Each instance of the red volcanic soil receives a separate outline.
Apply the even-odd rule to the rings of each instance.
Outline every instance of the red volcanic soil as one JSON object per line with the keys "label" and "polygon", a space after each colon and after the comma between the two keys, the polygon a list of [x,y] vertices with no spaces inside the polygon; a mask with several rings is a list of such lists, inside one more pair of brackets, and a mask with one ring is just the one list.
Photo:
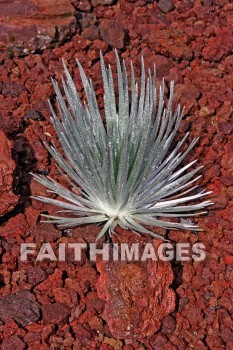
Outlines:
{"label": "red volcanic soil", "polygon": [[[52,350],[87,349],[116,350],[151,349],[186,350],[190,349],[233,350],[232,296],[233,164],[233,4],[226,0],[158,0],[90,0],[24,1],[22,6],[19,1],[11,0],[0,5],[0,246],[0,342],[2,350]],[[36,262],[36,256],[31,256],[27,262],[20,261],[20,244],[24,242],[40,245],[46,241],[57,251],[59,243],[77,242],[82,243],[94,242],[99,229],[95,226],[80,227],[73,230],[60,230],[54,226],[40,223],[40,212],[55,212],[53,207],[30,199],[29,195],[46,195],[46,190],[31,179],[30,172],[49,174],[56,179],[63,181],[42,141],[58,140],[49,121],[50,113],[47,102],[48,98],[55,100],[50,76],[60,81],[62,70],[61,57],[66,62],[79,92],[83,92],[80,78],[75,61],[76,56],[94,82],[100,108],[103,108],[103,92],[99,63],[99,50],[103,52],[106,63],[115,64],[113,47],[117,48],[120,55],[129,64],[131,58],[136,66],[137,77],[140,72],[140,59],[143,54],[147,66],[152,68],[156,62],[158,80],[165,76],[167,92],[171,79],[176,83],[175,100],[186,106],[185,115],[180,127],[177,140],[189,130],[189,142],[195,137],[200,137],[199,143],[189,155],[189,159],[197,159],[204,167],[200,185],[213,192],[210,198],[215,202],[207,216],[195,219],[204,231],[196,233],[174,231],[166,232],[172,242],[202,242],[206,248],[206,259],[201,262],[172,262],[166,266],[162,263],[130,264],[94,262],[89,259],[88,252],[83,252],[81,262],[74,262],[70,253],[65,262],[51,261]],[[130,323],[127,335],[123,326],[129,319]],[[119,236],[131,237],[129,233],[120,231]],[[153,240],[136,236],[140,242]]]}

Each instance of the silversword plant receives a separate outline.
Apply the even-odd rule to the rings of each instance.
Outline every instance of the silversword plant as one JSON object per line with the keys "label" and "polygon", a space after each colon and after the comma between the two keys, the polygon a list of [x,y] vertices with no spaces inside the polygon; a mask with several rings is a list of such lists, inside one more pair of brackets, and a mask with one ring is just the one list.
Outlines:
{"label": "silversword plant", "polygon": [[63,209],[55,216],[47,215],[47,222],[57,224],[64,227],[74,227],[81,224],[103,224],[97,239],[101,238],[107,231],[111,235],[117,225],[141,233],[147,233],[158,238],[164,238],[148,230],[145,226],[150,225],[170,229],[199,230],[198,226],[187,220],[172,222],[165,218],[180,218],[202,214],[205,207],[212,203],[208,200],[200,202],[200,199],[210,193],[205,191],[193,192],[197,186],[192,184],[202,176],[195,176],[202,167],[191,170],[196,160],[182,166],[183,160],[196,143],[197,139],[193,140],[184,152],[179,150],[188,137],[188,133],[171,149],[172,142],[177,132],[183,114],[179,105],[174,112],[172,106],[174,83],[171,81],[168,103],[164,104],[164,80],[157,94],[156,89],[156,76],[149,71],[146,77],[143,59],[141,65],[140,89],[135,78],[134,68],[131,61],[131,76],[129,85],[125,62],[121,62],[116,52],[118,91],[118,99],[115,94],[113,74],[110,66],[106,67],[101,53],[100,58],[104,89],[104,123],[101,117],[92,82],[85,74],[79,62],[77,62],[85,92],[87,103],[82,103],[68,70],[64,63],[65,77],[62,82],[67,102],[65,102],[57,82],[53,81],[60,119],[50,104],[52,115],[51,119],[64,152],[60,153],[54,144],[46,146],[67,181],[67,188],[48,176],[33,174],[34,178],[51,192],[60,196],[63,200],[40,196],[32,197],[46,203],[53,204]]}

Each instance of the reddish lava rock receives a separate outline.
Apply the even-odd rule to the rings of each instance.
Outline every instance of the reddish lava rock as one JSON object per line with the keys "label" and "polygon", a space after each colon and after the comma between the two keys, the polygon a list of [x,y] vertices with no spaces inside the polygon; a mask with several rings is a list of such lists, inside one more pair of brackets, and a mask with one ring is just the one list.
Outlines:
{"label": "reddish lava rock", "polygon": [[100,34],[103,40],[105,41],[111,46],[118,49],[122,49],[124,45],[124,40],[125,34],[124,30],[121,25],[117,22],[113,20],[110,20],[106,19],[101,22],[100,27]]}
{"label": "reddish lava rock", "polygon": [[[160,327],[162,319],[174,310],[175,304],[175,293],[169,287],[173,280],[173,273],[169,262],[155,261],[149,259],[145,261],[109,261],[97,260],[97,268],[100,273],[99,279],[96,285],[98,296],[106,302],[103,318],[106,320],[112,334],[116,338],[131,338],[142,339],[155,333]],[[155,251],[161,242],[153,239],[152,243]]]}
{"label": "reddish lava rock", "polygon": [[224,122],[220,122],[218,125],[221,132],[222,131],[225,135],[229,135],[232,132],[233,128],[233,123]]}
{"label": "reddish lava rock", "polygon": [[70,312],[70,308],[67,304],[59,302],[58,303],[50,304],[46,304],[42,306],[42,317],[44,324],[50,324],[50,323],[54,324],[58,324],[66,320],[67,319]]}
{"label": "reddish lava rock", "polygon": [[189,83],[185,83],[187,84],[177,84],[175,89],[174,96],[175,101],[181,103],[182,106],[185,106],[185,114],[188,114],[196,102],[196,101],[200,95],[200,91],[193,85]]}
{"label": "reddish lava rock", "polygon": [[1,347],[2,350],[24,350],[26,346],[26,344],[16,335],[14,335],[9,338],[9,339],[4,342],[3,343]]}
{"label": "reddish lava rock", "polygon": [[232,186],[233,184],[233,175],[225,175],[227,176],[222,176],[221,178],[221,182],[227,187]]}
{"label": "reddish lava rock", "polygon": [[156,71],[157,77],[162,78],[168,75],[169,75],[170,71],[174,66],[171,60],[163,56],[158,54],[156,55],[152,55],[150,50],[147,47],[145,50],[144,49],[139,57],[138,55],[138,61],[141,61],[141,56],[143,56],[145,62],[145,66],[151,69],[152,72],[154,68],[154,63],[156,66]]}
{"label": "reddish lava rock", "polygon": [[18,201],[18,197],[14,194],[12,190],[13,182],[13,173],[15,169],[15,163],[11,157],[12,142],[6,137],[4,133],[0,129],[0,217],[14,208]]}
{"label": "reddish lava rock", "polygon": [[9,2],[5,2],[1,4],[0,19],[0,49],[5,49],[12,50],[17,54],[27,54],[36,50],[43,50],[53,43],[54,41],[59,42],[74,32],[75,26],[74,8],[68,0],[60,0],[56,1],[52,0],[27,0],[22,3],[18,1],[14,0]]}
{"label": "reddish lava rock", "polygon": [[135,30],[141,37],[142,42],[148,45],[157,52],[166,56],[170,55],[173,60],[178,60],[182,57],[188,60],[192,58],[193,54],[191,48],[187,45],[188,41],[188,38],[186,34],[174,28],[168,29],[155,30],[153,25],[144,24],[135,29]]}
{"label": "reddish lava rock", "polygon": [[13,318],[17,323],[23,326],[31,322],[35,322],[39,319],[40,315],[40,305],[36,302],[33,294],[27,290],[20,290],[18,293],[9,295],[2,298],[0,302],[0,320],[5,322],[9,319]]}
{"label": "reddish lava rock", "polygon": [[27,231],[28,227],[27,221],[26,220],[23,214],[19,214],[14,217],[10,218],[6,223],[1,226],[0,227],[0,237],[4,237],[8,236],[12,237],[13,236],[24,236]]}
{"label": "reddish lava rock", "polygon": [[42,282],[46,279],[46,274],[42,268],[38,266],[37,268],[37,266],[30,268],[28,271],[28,282],[34,286]]}
{"label": "reddish lava rock", "polygon": [[167,13],[173,10],[174,8],[173,2],[170,0],[159,0],[158,4],[158,8],[164,13],[166,14]]}
{"label": "reddish lava rock", "polygon": [[91,2],[92,6],[97,7],[95,6],[104,5],[110,5],[115,1],[113,0],[91,0]]}

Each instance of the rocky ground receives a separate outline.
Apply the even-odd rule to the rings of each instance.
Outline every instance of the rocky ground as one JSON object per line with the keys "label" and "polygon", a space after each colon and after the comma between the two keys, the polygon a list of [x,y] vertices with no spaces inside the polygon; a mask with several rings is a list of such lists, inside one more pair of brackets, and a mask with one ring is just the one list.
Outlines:
{"label": "rocky ground", "polygon": [[[156,349],[181,350],[192,349],[233,350],[232,307],[232,294],[233,166],[233,89],[233,4],[226,0],[161,0],[157,1],[149,0],[87,0],[70,2],[66,0],[52,1],[28,1],[22,6],[16,1],[1,4],[0,11],[0,172],[0,258],[0,341],[2,350],[91,349],[111,350]],[[40,222],[40,213],[54,210],[49,206],[30,199],[30,195],[44,195],[46,191],[29,176],[31,171],[51,175],[56,179],[60,178],[53,161],[43,146],[43,140],[57,139],[49,120],[48,98],[54,99],[50,77],[60,80],[62,72],[61,57],[65,61],[81,94],[82,88],[75,59],[77,57],[94,82],[100,106],[103,107],[101,78],[99,67],[99,50],[101,49],[108,64],[115,62],[112,47],[116,47],[127,64],[132,58],[139,76],[140,59],[143,54],[147,66],[152,67],[156,62],[158,79],[164,77],[168,88],[169,81],[174,80],[176,84],[175,99],[186,107],[178,138],[190,129],[189,141],[198,136],[201,140],[189,156],[204,165],[202,186],[214,192],[210,197],[215,203],[208,215],[195,220],[205,231],[195,234],[170,230],[169,237],[173,242],[202,242],[206,245],[207,257],[204,262],[172,263],[173,277],[170,268],[159,265],[124,267],[119,266],[112,274],[104,264],[91,262],[85,254],[80,262],[51,262],[35,263],[35,256],[28,262],[21,262],[19,258],[19,247],[21,242],[51,242],[55,250],[60,242],[92,242],[99,229],[94,225],[63,231]],[[142,312],[146,294],[149,299],[153,297],[153,283],[146,284],[146,276],[159,269],[161,276],[168,274],[161,284],[168,311],[163,314],[153,302],[150,306],[153,315],[158,314],[158,322],[145,325],[132,336],[121,339],[119,330],[113,322],[117,313],[111,288],[114,283],[120,285],[120,296],[130,285],[120,283],[123,277],[136,280],[130,284],[133,294],[132,305]],[[133,312],[132,321],[137,329],[141,324]],[[138,286],[136,281],[143,276],[143,284]],[[151,321],[149,312],[142,319]],[[124,307],[127,313],[127,302]]]}

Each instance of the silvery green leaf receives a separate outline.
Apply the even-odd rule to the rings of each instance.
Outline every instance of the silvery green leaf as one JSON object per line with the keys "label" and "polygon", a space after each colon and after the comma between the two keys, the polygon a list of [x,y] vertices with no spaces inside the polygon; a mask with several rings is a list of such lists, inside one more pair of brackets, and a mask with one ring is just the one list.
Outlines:
{"label": "silvery green leaf", "polygon": [[[211,193],[203,191],[197,193],[195,183],[201,176],[194,176],[202,167],[193,168],[196,160],[183,164],[184,159],[199,139],[194,139],[183,152],[181,148],[188,137],[188,133],[174,145],[174,140],[184,112],[179,106],[173,111],[174,82],[170,82],[169,102],[165,103],[165,83],[163,79],[158,94],[156,90],[156,72],[152,75],[150,71],[146,74],[143,57],[141,61],[141,77],[139,87],[136,79],[132,61],[130,65],[131,76],[129,80],[125,62],[120,60],[116,51],[117,80],[115,80],[110,66],[106,67],[101,52],[100,61],[104,91],[104,121],[102,120],[92,82],[86,75],[78,59],[77,62],[87,102],[83,104],[64,61],[63,63],[65,75],[62,79],[62,83],[65,99],[56,81],[52,81],[57,98],[58,116],[51,105],[51,120],[63,150],[61,153],[53,143],[45,146],[56,162],[59,171],[67,181],[67,187],[49,177],[33,174],[34,179],[47,188],[48,196],[37,196],[33,198],[60,208],[57,216],[43,215],[48,223],[54,223],[64,227],[74,227],[78,225],[94,223],[104,225],[96,239],[100,239],[107,231],[111,235],[117,225],[140,233],[149,234],[156,238],[164,238],[146,229],[146,224],[169,229],[199,230],[198,226],[184,221],[176,222],[167,222],[164,218],[179,218],[204,214],[204,209],[213,203],[208,200],[202,201],[202,198]],[[60,196],[62,200],[48,197],[50,193]],[[113,88],[116,83],[117,91]]]}

